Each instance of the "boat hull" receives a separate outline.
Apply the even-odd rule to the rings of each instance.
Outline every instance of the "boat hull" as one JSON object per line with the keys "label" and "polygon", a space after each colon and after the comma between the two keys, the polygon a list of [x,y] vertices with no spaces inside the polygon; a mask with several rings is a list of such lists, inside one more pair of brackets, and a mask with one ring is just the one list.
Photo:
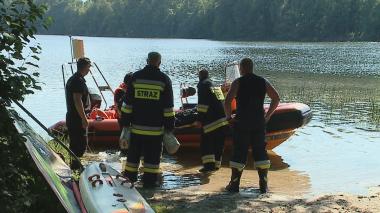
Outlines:
{"label": "boat hull", "polygon": [[[267,148],[269,150],[273,149],[278,146],[292,136],[297,129],[307,124],[311,120],[312,114],[310,109],[307,105],[299,103],[283,103],[277,108],[267,126],[266,136]],[[121,132],[117,119],[107,119],[101,120],[89,119],[89,125],[88,138],[90,146],[113,148],[117,148],[120,134]],[[181,144],[181,147],[199,147],[201,139],[201,134],[202,130],[200,128],[190,127],[185,128],[176,128],[174,132],[175,135]],[[64,134],[67,132],[65,121],[61,121],[50,127],[50,130],[57,133]],[[226,147],[231,146],[232,142],[231,131],[229,131],[226,140]],[[268,109],[269,105],[264,107]]]}

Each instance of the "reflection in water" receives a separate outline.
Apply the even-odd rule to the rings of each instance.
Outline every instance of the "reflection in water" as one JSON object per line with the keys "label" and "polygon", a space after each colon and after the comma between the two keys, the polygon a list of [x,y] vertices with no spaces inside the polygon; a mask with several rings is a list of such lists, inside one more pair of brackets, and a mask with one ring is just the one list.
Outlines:
{"label": "reflection in water", "polygon": [[[199,158],[198,150],[185,149],[173,156],[167,155],[163,155],[161,165],[162,173],[160,178],[161,180],[161,190],[166,190],[179,189],[193,187],[202,187],[202,191],[220,191],[228,183],[230,176],[230,170],[228,166],[229,157],[232,151],[228,150],[224,153],[222,168],[218,171],[212,174],[204,174],[197,172],[201,167],[200,156]],[[305,192],[308,190],[308,184],[309,180],[307,176],[298,172],[287,169],[290,166],[284,162],[281,156],[270,150],[268,153],[271,161],[270,178],[273,189],[279,192],[286,193],[289,187],[293,188],[290,194]],[[248,193],[252,192],[257,193],[258,190],[251,188],[257,186],[258,181],[256,170],[254,169],[252,157],[249,157],[242,181],[243,192]],[[121,164],[119,160],[117,151],[108,151],[95,154],[86,154],[85,158],[87,163],[95,161],[104,161],[110,163],[113,167],[119,171],[121,171]],[[285,179],[288,182],[286,187],[282,186]]]}

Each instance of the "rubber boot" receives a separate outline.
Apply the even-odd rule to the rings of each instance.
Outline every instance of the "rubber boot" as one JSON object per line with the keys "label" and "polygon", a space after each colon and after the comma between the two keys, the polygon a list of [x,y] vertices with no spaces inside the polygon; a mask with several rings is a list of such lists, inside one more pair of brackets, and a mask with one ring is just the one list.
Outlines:
{"label": "rubber boot", "polygon": [[158,182],[158,174],[152,173],[150,173],[144,172],[143,177],[143,187],[146,188],[153,188],[158,187],[160,186]]}
{"label": "rubber boot", "polygon": [[125,170],[121,172],[121,175],[127,178],[132,182],[135,183],[133,182],[137,182],[137,176],[138,176],[137,172],[130,172]]}
{"label": "rubber boot", "polygon": [[215,163],[213,162],[211,163],[206,163],[202,166],[204,167],[200,169],[199,172],[203,173],[207,173],[212,172],[217,170],[216,166],[215,168]]}
{"label": "rubber boot", "polygon": [[231,179],[229,183],[226,187],[226,191],[230,192],[235,193],[239,192],[240,179],[241,179],[242,172],[235,168],[232,168],[232,170]]}
{"label": "rubber boot", "polygon": [[268,192],[268,178],[267,180],[268,169],[258,169],[259,181],[260,193],[263,194]]}

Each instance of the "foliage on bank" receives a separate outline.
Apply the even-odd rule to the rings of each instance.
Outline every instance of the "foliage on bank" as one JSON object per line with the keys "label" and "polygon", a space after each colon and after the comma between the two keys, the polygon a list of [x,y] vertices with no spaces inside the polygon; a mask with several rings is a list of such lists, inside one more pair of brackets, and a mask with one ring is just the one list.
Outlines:
{"label": "foliage on bank", "polygon": [[2,212],[56,212],[66,212],[62,206],[44,178],[43,178],[26,149],[24,144],[25,140],[17,131],[13,125],[13,120],[9,118],[8,114],[4,107],[5,106],[0,106],[0,116],[1,120],[0,125],[0,149],[2,153],[0,157],[0,200]]}
{"label": "foliage on bank", "polygon": [[202,38],[222,40],[282,40],[305,41],[380,41],[380,0],[374,0],[111,0],[71,0],[67,1],[57,0],[37,0],[47,4],[49,8],[47,13],[54,18],[55,22],[48,31],[40,30],[40,33],[98,36],[143,37],[186,38]]}
{"label": "foliage on bank", "polygon": [[[13,121],[9,116],[6,110],[5,106],[9,106],[12,100],[22,101],[25,95],[33,93],[33,90],[40,89],[37,81],[38,73],[31,68],[37,68],[38,55],[42,48],[37,44],[32,43],[39,23],[44,22],[44,15],[47,8],[43,5],[35,4],[33,0],[1,0],[0,3],[0,148],[1,152],[0,159],[0,196],[1,212],[64,212],[63,208],[42,176],[28,153],[24,144],[25,140],[17,131],[13,125]],[[48,23],[42,24],[46,27]]]}

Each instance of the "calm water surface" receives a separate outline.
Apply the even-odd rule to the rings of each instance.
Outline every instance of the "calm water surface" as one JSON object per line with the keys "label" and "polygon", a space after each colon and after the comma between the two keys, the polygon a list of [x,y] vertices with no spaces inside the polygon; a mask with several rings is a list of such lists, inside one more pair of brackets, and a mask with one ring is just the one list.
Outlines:
{"label": "calm water surface", "polygon": [[[126,72],[138,70],[144,66],[147,53],[151,51],[158,51],[163,55],[162,70],[171,77],[176,97],[180,83],[185,82],[194,86],[197,81],[196,74],[198,69],[207,68],[211,70],[212,79],[217,82],[223,82],[223,64],[248,56],[255,59],[257,72],[271,81],[278,88],[283,102],[290,101],[302,102],[311,106],[314,113],[313,120],[305,127],[297,131],[296,135],[274,150],[284,166],[284,172],[295,172],[307,177],[308,193],[332,193],[339,192],[366,193],[369,187],[380,184],[380,121],[380,43],[292,43],[270,42],[223,42],[203,40],[165,39],[136,39],[84,37],[86,55],[98,64],[114,89],[121,82]],[[43,90],[26,98],[25,104],[47,127],[59,120],[64,119],[66,110],[62,77],[60,68],[62,64],[70,60],[69,38],[62,36],[37,36],[43,48],[39,72]],[[184,184],[179,186],[186,187],[187,180],[195,184],[200,184],[200,179],[195,176],[189,175],[174,180]],[[173,171],[168,171],[164,186],[173,181]],[[177,157],[165,158],[165,162],[183,162]],[[112,103],[112,97],[110,93],[107,98],[109,103]],[[178,97],[175,106],[181,105]],[[92,81],[87,76],[88,84]],[[277,168],[276,172],[283,171]]]}

